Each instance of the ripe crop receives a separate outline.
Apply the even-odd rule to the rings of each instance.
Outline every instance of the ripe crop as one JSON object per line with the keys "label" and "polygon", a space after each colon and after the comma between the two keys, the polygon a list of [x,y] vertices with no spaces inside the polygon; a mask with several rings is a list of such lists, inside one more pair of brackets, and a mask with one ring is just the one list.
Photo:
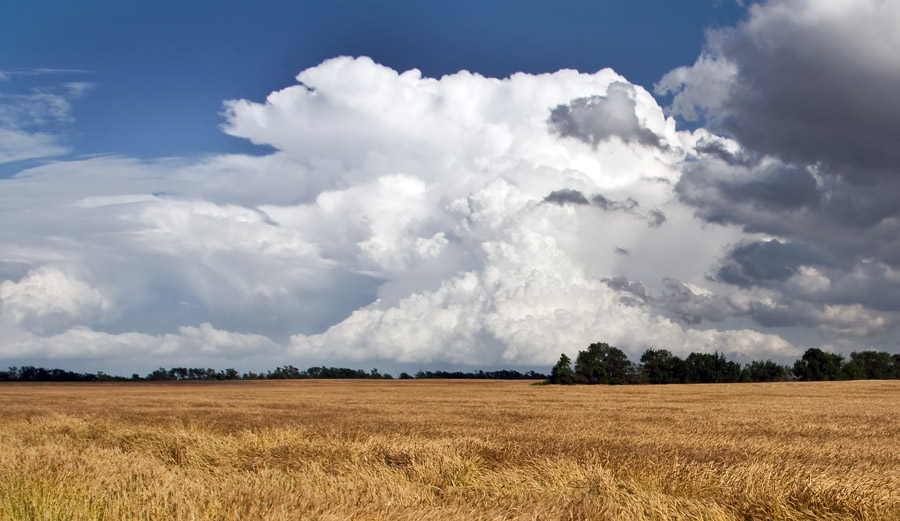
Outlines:
{"label": "ripe crop", "polygon": [[533,386],[527,382],[309,380],[209,383],[0,384],[0,520],[112,520],[135,519],[216,520],[460,519],[797,520],[884,520],[900,518],[900,381],[872,381],[803,383],[628,386]]}

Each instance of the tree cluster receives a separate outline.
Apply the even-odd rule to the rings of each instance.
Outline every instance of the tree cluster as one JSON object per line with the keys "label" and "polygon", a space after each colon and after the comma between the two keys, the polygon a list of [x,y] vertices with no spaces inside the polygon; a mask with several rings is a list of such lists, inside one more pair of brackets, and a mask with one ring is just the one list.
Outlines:
{"label": "tree cluster", "polygon": [[845,359],[842,355],[825,352],[817,348],[811,348],[806,351],[801,358],[793,364],[792,372],[795,378],[806,381],[841,380],[880,379],[900,379],[900,354],[890,354],[886,352],[871,350],[851,353],[849,359]]}
{"label": "tree cluster", "polygon": [[[231,368],[221,371],[217,371],[211,368],[195,368],[175,367],[170,369],[160,368],[151,372],[146,376],[145,380],[156,381],[181,380],[235,380],[240,378],[240,374],[235,369]],[[135,374],[132,378],[137,380],[141,378]]]}
{"label": "tree cluster", "polygon": [[682,383],[770,382],[795,380],[808,381],[871,379],[900,379],[900,355],[870,350],[852,353],[847,361],[840,355],[825,352],[817,348],[808,349],[793,366],[780,365],[770,360],[751,362],[742,366],[719,353],[691,353],[683,359],[666,350],[647,349],[642,355],[639,363],[632,363],[622,350],[604,343],[595,343],[577,354],[573,369],[571,359],[563,353],[546,382],[553,384],[657,384]]}
{"label": "tree cluster", "polygon": [[[392,375],[379,372],[378,368],[368,371],[339,367],[316,366],[302,370],[290,364],[262,373],[249,372],[241,373],[232,368],[224,369],[175,367],[167,369],[162,367],[151,372],[143,377],[134,373],[130,378],[107,375],[103,372],[93,373],[80,373],[56,369],[48,369],[30,366],[20,367],[11,367],[6,371],[0,371],[0,381],[45,382],[114,381],[206,381],[251,380],[312,379],[394,379]],[[545,380],[547,375],[532,371],[523,373],[513,370],[479,371],[475,372],[419,371],[413,376],[405,372],[399,375],[399,379],[482,379],[505,380]]]}
{"label": "tree cluster", "polygon": [[161,368],[154,371],[147,375],[146,380],[255,380],[308,379],[393,379],[390,374],[381,374],[376,368],[368,372],[363,370],[344,368],[317,366],[302,370],[292,365],[286,365],[263,373],[247,372],[240,374],[233,367],[220,372],[210,368],[186,368],[178,367],[169,369]]}
{"label": "tree cluster", "polygon": [[[564,353],[548,375],[533,371],[521,372],[513,370],[463,372],[459,371],[419,371],[413,376],[406,372],[400,373],[399,379],[479,379],[502,380],[543,380],[555,384],[646,384],[805,381],[875,379],[900,379],[900,355],[871,350],[852,352],[849,358],[814,348],[809,349],[791,366],[780,365],[770,360],[751,362],[742,366],[719,353],[691,353],[683,359],[664,349],[648,349],[641,355],[639,363],[631,362],[624,352],[605,343],[595,343],[577,354],[573,369],[572,360]],[[317,366],[302,370],[290,364],[263,373],[239,372],[232,368],[225,369],[173,367],[156,369],[143,377],[135,373],[129,378],[101,373],[84,373],[30,366],[12,367],[0,372],[0,381],[42,382],[123,381],[199,381],[293,379],[393,379],[393,375],[380,373],[377,369],[369,370]]]}
{"label": "tree cluster", "polygon": [[0,370],[0,381],[44,382],[71,382],[94,381],[106,381],[127,380],[127,378],[107,375],[103,372],[93,373],[80,373],[59,369],[47,369],[42,367],[26,366],[20,367],[10,367],[5,371]]}
{"label": "tree cluster", "polygon": [[[528,371],[523,373],[513,370],[507,370],[466,372],[456,371],[452,372],[437,370],[439,371],[420,371],[415,374],[415,379],[479,379],[502,380],[547,380],[547,375],[533,371]],[[401,379],[405,373],[408,377],[410,376],[404,372],[401,376]]]}

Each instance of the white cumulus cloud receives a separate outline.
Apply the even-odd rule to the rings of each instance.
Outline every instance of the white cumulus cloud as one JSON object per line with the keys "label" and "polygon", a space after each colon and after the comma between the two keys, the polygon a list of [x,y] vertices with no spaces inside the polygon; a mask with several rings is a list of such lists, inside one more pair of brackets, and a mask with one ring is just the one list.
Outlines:
{"label": "white cumulus cloud", "polygon": [[114,312],[113,303],[99,291],[75,277],[53,266],[45,266],[30,271],[18,281],[6,280],[0,283],[0,320],[6,320],[18,325],[28,325],[42,329],[48,326],[99,321],[110,317]]}
{"label": "white cumulus cloud", "polygon": [[[31,269],[31,274],[4,282],[3,315],[19,325],[0,339],[5,359],[86,357],[137,360],[147,365],[251,363],[358,362],[373,360],[419,364],[546,365],[597,340],[620,346],[637,359],[644,348],[665,348],[677,353],[716,350],[748,357],[793,357],[797,348],[779,336],[742,327],[729,329],[712,320],[686,321],[662,299],[652,300],[612,287],[614,276],[636,281],[649,293],[663,291],[669,277],[713,294],[728,288],[707,277],[728,246],[755,235],[736,226],[708,226],[675,191],[685,162],[708,134],[679,132],[650,94],[609,69],[590,74],[569,70],[497,79],[464,72],[435,79],[415,71],[398,72],[365,58],[339,57],[299,73],[298,84],[270,94],[264,101],[236,100],[225,103],[225,132],[276,149],[264,156],[225,155],[196,161],[176,160],[140,161],[112,156],[42,165],[3,181],[0,203],[0,275]],[[63,263],[90,268],[91,284],[48,269]],[[46,295],[27,288],[32,281],[61,278]],[[50,330],[31,327],[53,314],[66,317]]]}

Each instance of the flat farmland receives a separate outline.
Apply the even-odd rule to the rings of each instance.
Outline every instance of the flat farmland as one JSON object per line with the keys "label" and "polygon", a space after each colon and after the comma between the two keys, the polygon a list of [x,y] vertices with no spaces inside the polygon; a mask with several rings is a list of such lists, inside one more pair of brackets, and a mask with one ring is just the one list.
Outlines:
{"label": "flat farmland", "polygon": [[900,520],[900,381],[642,386],[535,386],[529,382],[304,380],[204,383],[0,384],[0,520],[361,520],[478,519],[777,520]]}

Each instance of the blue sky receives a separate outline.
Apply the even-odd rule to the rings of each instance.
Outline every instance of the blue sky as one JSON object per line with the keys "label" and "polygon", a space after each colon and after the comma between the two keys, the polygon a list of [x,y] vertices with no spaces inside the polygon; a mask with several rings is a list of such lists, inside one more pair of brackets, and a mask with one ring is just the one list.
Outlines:
{"label": "blue sky", "polygon": [[0,363],[128,373],[175,365],[261,370],[289,363],[376,367],[391,371],[449,367],[542,369],[598,340],[618,346],[636,360],[646,348],[725,353],[730,359],[792,361],[810,346],[844,354],[871,347],[896,352],[900,335],[900,75],[900,3],[875,0],[655,1],[641,2],[218,2],[8,1],[0,5]]}
{"label": "blue sky", "polygon": [[233,139],[218,131],[222,100],[239,98],[260,99],[271,92],[291,84],[296,73],[337,55],[366,56],[397,70],[420,69],[426,76],[437,77],[464,69],[493,77],[505,77],[516,72],[542,73],[570,67],[588,73],[609,66],[638,84],[649,87],[667,71],[692,62],[700,51],[706,27],[733,23],[743,10],[734,2],[609,1],[556,3],[529,1],[478,2],[390,1],[224,1],[214,4],[165,0],[156,2],[10,0],[0,7],[0,63],[5,70],[59,69],[83,72],[17,80],[2,87],[19,91],[64,80],[93,82],[94,88],[74,106],[67,136],[76,154],[125,154],[138,157],[179,156],[253,150],[244,140]]}

